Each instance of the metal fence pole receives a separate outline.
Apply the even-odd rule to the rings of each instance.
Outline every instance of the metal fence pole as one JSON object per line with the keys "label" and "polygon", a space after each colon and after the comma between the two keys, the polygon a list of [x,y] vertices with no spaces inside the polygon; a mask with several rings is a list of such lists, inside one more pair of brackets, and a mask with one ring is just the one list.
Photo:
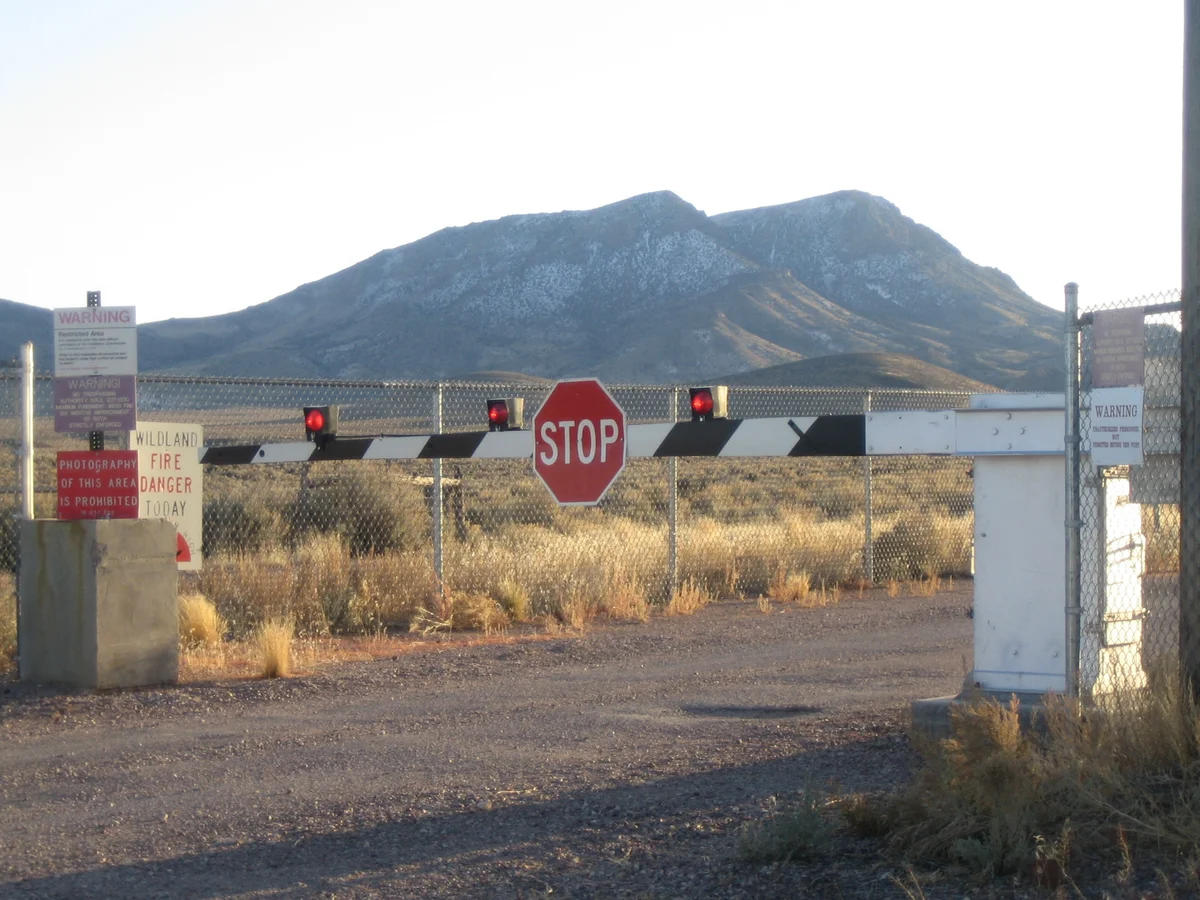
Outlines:
{"label": "metal fence pole", "polygon": [[[869,584],[875,584],[874,564],[872,497],[872,461],[870,456],[863,456],[864,497],[864,577]],[[869,414],[872,409],[872,396],[869,390],[863,401],[863,414]]]}
{"label": "metal fence pole", "polygon": [[[668,564],[668,601],[677,592],[679,582],[678,575],[678,458],[673,456],[669,458],[669,493],[668,504],[669,526]],[[677,421],[678,410],[679,388],[676,386],[671,389],[670,396],[671,408],[669,414],[669,421]]]}
{"label": "metal fence pole", "polygon": [[1180,603],[1179,646],[1183,675],[1190,680],[1193,691],[1200,695],[1200,0],[1186,0],[1185,11],[1182,236],[1181,384]]}
{"label": "metal fence pole", "polygon": [[1065,315],[1064,344],[1066,373],[1065,402],[1065,541],[1066,566],[1065,621],[1067,657],[1066,662],[1066,687],[1068,696],[1075,696],[1078,689],[1081,602],[1080,587],[1081,554],[1080,549],[1080,395],[1078,285],[1070,282],[1065,287],[1066,310]]}
{"label": "metal fence pole", "polygon": [[21,517],[25,519],[35,518],[34,443],[34,344],[27,341],[22,347],[21,415],[22,419],[21,452],[21,469],[20,476],[22,503]]}
{"label": "metal fence pole", "polygon": [[[432,529],[435,575],[439,597],[444,599],[446,595],[444,572],[443,498],[443,467],[441,459],[434,459],[433,464],[433,482],[431,495],[432,515]],[[444,426],[443,417],[443,404],[444,384],[439,381],[435,386],[433,417],[434,433],[441,434]]]}

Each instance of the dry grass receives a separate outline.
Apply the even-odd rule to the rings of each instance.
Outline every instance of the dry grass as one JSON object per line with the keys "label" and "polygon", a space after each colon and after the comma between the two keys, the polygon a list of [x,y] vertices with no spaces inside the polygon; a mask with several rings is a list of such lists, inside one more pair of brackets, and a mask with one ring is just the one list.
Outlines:
{"label": "dry grass", "polygon": [[703,608],[713,601],[713,597],[704,586],[692,579],[688,579],[682,583],[673,595],[663,611],[667,615],[690,615]]}
{"label": "dry grass", "polygon": [[490,595],[482,593],[468,593],[452,592],[449,599],[448,618],[451,630],[481,631],[486,634],[494,634],[502,632],[508,628],[510,620],[507,614]]}
{"label": "dry grass", "polygon": [[[364,498],[348,492],[335,530],[298,517],[297,497],[332,489],[337,478],[369,466],[376,476],[355,475],[364,486],[395,476],[411,487],[417,467],[363,462],[343,473],[339,463],[322,469],[319,485],[303,467],[292,470],[219,472],[206,513],[206,532],[220,535],[220,549],[206,559],[205,570],[185,588],[207,595],[227,622],[233,639],[245,639],[264,620],[291,616],[301,638],[413,629],[444,631],[453,617],[441,607],[427,542],[417,546],[397,540],[378,552]],[[462,482],[462,513],[448,516],[444,575],[449,594],[492,596],[510,622],[553,620],[576,629],[596,615],[644,621],[653,610],[672,607],[667,568],[668,539],[661,467],[655,460],[629,467],[602,510],[557,508],[524,466],[506,461],[479,463]],[[785,603],[836,603],[838,590],[827,586],[856,584],[862,575],[864,523],[861,510],[861,467],[842,460],[809,461],[798,473],[794,463],[689,461],[681,467],[678,577],[713,598],[768,595]],[[876,569],[881,578],[907,582],[925,572],[965,571],[969,560],[970,484],[965,464],[939,462],[917,465],[910,462],[879,463],[874,522]],[[388,540],[426,529],[384,516]],[[404,515],[427,516],[425,506]],[[473,617],[460,613],[457,628]]]}
{"label": "dry grass", "polygon": [[768,586],[767,596],[778,602],[796,603],[802,605],[808,605],[812,594],[812,578],[807,571],[791,573],[781,568]]}
{"label": "dry grass", "polygon": [[645,622],[650,619],[651,609],[644,583],[621,567],[617,567],[610,574],[601,599],[600,607],[602,612],[612,618]]}
{"label": "dry grass", "polygon": [[896,598],[899,594],[901,590],[901,585],[899,581],[895,579],[889,579],[886,585],[886,593],[889,598]]}
{"label": "dry grass", "polygon": [[[592,509],[558,514],[553,528],[539,524],[511,524],[500,532],[469,531],[462,540],[447,541],[445,555],[446,583],[451,594],[491,596],[510,622],[553,619],[576,630],[597,614],[645,622],[655,607],[679,610],[680,600],[667,595],[667,531],[664,524],[631,521]],[[430,555],[421,549],[355,556],[342,536],[307,533],[303,541],[291,549],[279,544],[264,544],[257,552],[220,555],[209,558],[193,589],[211,599],[235,638],[247,637],[260,622],[290,616],[300,636],[374,633],[391,628],[440,632],[477,619],[487,628],[504,627],[495,616],[478,617],[461,610],[455,625],[449,609],[440,609]],[[767,594],[773,601],[815,606],[838,602],[841,585],[860,582],[862,522],[854,518],[827,520],[808,510],[764,520],[724,522],[702,516],[681,526],[679,568],[680,580],[709,597]],[[937,534],[959,532],[959,519],[939,525],[935,518],[919,530],[877,516],[893,545],[902,538],[916,540],[904,559],[925,559],[926,582],[909,582],[914,593],[937,589],[939,568],[929,558],[953,556],[954,545],[937,550]],[[887,584],[890,597],[900,592],[902,583],[893,577]]]}
{"label": "dry grass", "polygon": [[515,577],[507,577],[499,582],[493,589],[493,596],[500,607],[514,622],[525,622],[530,616],[530,601],[528,593]]}
{"label": "dry grass", "polygon": [[178,600],[180,637],[185,646],[196,646],[215,647],[221,643],[227,630],[227,623],[217,610],[214,604],[201,594],[192,593],[180,596]]}
{"label": "dry grass", "polygon": [[17,619],[15,579],[10,572],[0,572],[0,672],[6,672],[12,669],[16,661],[17,641]]}
{"label": "dry grass", "polygon": [[295,631],[295,624],[290,618],[265,620],[255,631],[254,640],[259,662],[259,674],[264,678],[288,677],[292,670],[292,648]]}
{"label": "dry grass", "polygon": [[587,587],[573,579],[567,583],[556,597],[556,601],[550,611],[553,618],[566,627],[579,632],[583,631],[588,621],[594,613],[594,609],[589,598],[590,592]]}
{"label": "dry grass", "polygon": [[926,767],[909,787],[893,795],[858,800],[843,807],[847,823],[862,834],[887,833],[892,850],[908,858],[938,865],[961,865],[983,879],[1017,872],[1029,874],[1039,886],[1051,889],[1071,884],[1071,865],[1082,858],[1112,860],[1115,876],[1130,871],[1139,848],[1149,848],[1195,858],[1200,841],[1200,711],[1178,677],[1154,674],[1151,690],[1107,704],[1103,710],[1085,710],[1062,699],[1049,705],[1043,730],[1021,731],[1017,702],[1007,705],[981,701],[952,716],[953,736],[925,749]]}

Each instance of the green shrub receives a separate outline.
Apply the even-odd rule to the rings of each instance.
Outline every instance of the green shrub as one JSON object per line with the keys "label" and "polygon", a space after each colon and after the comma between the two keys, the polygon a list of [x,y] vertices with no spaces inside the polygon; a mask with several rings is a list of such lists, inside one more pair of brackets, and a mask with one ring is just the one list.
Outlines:
{"label": "green shrub", "polygon": [[264,506],[226,497],[218,497],[203,503],[202,520],[202,533],[203,551],[206,557],[224,553],[254,552],[277,540],[278,525],[276,516]]}
{"label": "green shrub", "polygon": [[428,543],[430,532],[430,513],[419,487],[404,477],[387,478],[360,472],[346,471],[333,476],[303,483],[298,497],[286,506],[283,514],[290,542],[301,545],[312,533],[341,535],[353,556],[417,549]]}

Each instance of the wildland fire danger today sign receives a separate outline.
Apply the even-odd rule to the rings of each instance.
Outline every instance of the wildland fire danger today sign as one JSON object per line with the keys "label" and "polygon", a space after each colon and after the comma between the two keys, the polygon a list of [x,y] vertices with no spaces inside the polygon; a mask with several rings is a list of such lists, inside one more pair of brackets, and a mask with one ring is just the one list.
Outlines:
{"label": "wildland fire danger today sign", "polygon": [[604,387],[593,378],[558,382],[533,418],[535,471],[560,505],[594,505],[598,503],[626,464],[626,424],[624,412]]}
{"label": "wildland fire danger today sign", "polygon": [[199,570],[201,566],[203,468],[198,460],[203,443],[203,427],[197,424],[139,422],[136,429],[130,433],[130,446],[137,457],[139,495],[138,518],[167,519],[177,528],[177,562],[180,570]]}

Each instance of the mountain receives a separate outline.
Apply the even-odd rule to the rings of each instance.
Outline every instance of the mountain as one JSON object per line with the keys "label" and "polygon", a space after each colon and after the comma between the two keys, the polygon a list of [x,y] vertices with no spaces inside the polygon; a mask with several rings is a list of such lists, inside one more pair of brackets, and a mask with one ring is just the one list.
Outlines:
{"label": "mountain", "polygon": [[898,332],[906,337],[903,352],[970,377],[1014,389],[1044,388],[1061,384],[1062,316],[1030,298],[1004,272],[974,264],[932,230],[909,219],[885,199],[850,191],[784,205],[714,216],[741,253],[765,266],[784,271],[851,312],[877,324],[881,336]]}
{"label": "mountain", "polygon": [[977,393],[994,391],[995,387],[902,354],[876,353],[853,353],[819,357],[713,378],[714,383],[738,386],[775,386],[852,387],[954,391]]}
{"label": "mountain", "polygon": [[53,369],[53,322],[51,312],[47,309],[0,299],[0,363],[20,358],[21,347],[25,342],[33,341],[35,345],[35,365],[44,370]]}
{"label": "mountain", "polygon": [[881,197],[850,190],[781,206],[708,216],[669,191],[640,195],[595,210],[512,216],[440,231],[410,244],[382,252],[339,272],[247,310],[214,317],[153,323],[139,327],[140,368],[211,374],[292,377],[403,378],[454,377],[468,372],[517,371],[541,378],[593,375],[609,382],[683,382],[842,353],[902,353],[1003,388],[1049,388],[1061,382],[1060,315],[1030,299],[1002,272],[977,266],[931,230],[914,222]]}

